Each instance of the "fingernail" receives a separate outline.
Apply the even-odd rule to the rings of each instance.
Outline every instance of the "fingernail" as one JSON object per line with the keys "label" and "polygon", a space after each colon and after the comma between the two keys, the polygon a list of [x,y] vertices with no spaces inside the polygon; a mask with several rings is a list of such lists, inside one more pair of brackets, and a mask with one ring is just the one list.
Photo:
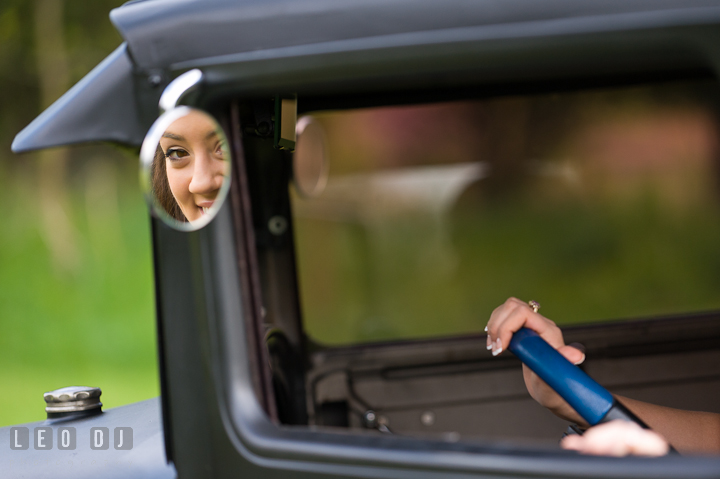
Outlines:
{"label": "fingernail", "polygon": [[499,355],[503,350],[502,347],[502,343],[499,337],[494,343],[494,345],[492,351],[492,355],[495,356]]}
{"label": "fingernail", "polygon": [[486,344],[487,350],[491,350],[492,348],[492,341],[490,336],[489,334],[487,335]]}
{"label": "fingernail", "polygon": [[488,331],[488,327],[486,326],[485,325],[484,331],[487,332]]}
{"label": "fingernail", "polygon": [[582,364],[585,360],[586,356],[583,352],[583,354],[582,358],[578,361],[574,363],[576,366]]}

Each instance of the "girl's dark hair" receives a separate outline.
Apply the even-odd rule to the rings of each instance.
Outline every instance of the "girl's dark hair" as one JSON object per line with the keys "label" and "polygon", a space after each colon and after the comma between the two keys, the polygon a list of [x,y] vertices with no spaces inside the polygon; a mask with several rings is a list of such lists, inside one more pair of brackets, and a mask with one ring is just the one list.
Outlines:
{"label": "girl's dark hair", "polygon": [[186,222],[188,221],[174,197],[171,190],[167,177],[165,155],[160,145],[158,145],[153,162],[151,171],[152,185],[152,191],[157,202],[171,217],[181,222]]}

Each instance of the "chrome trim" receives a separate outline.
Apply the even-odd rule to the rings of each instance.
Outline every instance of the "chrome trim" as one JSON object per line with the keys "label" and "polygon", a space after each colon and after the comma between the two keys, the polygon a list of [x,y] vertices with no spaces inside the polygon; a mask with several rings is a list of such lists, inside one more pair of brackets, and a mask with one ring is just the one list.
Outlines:
{"label": "chrome trim", "polygon": [[175,78],[164,90],[159,101],[160,115],[176,107],[182,98],[187,94],[196,89],[203,79],[203,74],[201,70],[197,69],[192,69]]}

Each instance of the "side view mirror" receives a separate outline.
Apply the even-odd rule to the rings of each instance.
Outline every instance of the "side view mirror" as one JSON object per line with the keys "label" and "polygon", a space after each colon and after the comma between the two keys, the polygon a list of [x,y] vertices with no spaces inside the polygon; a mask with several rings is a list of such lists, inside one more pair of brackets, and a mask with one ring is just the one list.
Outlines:
{"label": "side view mirror", "polygon": [[178,230],[189,231],[197,230],[210,222],[226,198],[230,184],[231,159],[227,140],[222,129],[214,117],[201,110],[185,106],[178,106],[170,109],[161,115],[151,127],[143,142],[140,155],[141,165],[141,183],[152,211],[168,225]]}

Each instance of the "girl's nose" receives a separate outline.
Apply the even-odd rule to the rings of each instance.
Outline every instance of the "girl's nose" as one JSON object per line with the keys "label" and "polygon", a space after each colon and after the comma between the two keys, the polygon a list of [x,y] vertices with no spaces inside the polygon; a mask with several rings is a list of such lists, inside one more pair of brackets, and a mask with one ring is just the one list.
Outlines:
{"label": "girl's nose", "polygon": [[216,159],[208,153],[195,156],[193,176],[189,186],[189,191],[193,194],[207,195],[217,192],[222,185],[223,179],[224,163],[222,160]]}

